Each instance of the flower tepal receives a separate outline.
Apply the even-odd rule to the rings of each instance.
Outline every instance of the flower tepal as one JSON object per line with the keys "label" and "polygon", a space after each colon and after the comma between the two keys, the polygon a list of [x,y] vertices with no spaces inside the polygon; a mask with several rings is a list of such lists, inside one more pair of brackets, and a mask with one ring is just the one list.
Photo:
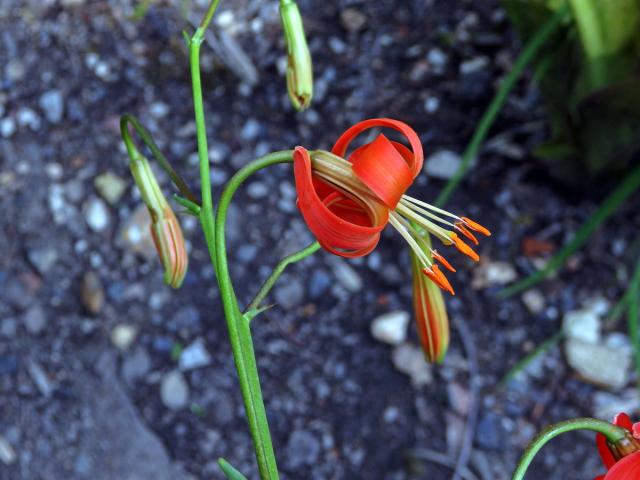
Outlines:
{"label": "flower tepal", "polygon": [[627,436],[614,444],[609,443],[603,434],[597,434],[596,439],[596,443],[603,462],[608,471],[606,475],[597,476],[595,480],[634,480],[640,478],[640,423],[633,423],[628,415],[624,413],[619,413],[614,419],[613,424],[623,428],[629,432]]}
{"label": "flower tepal", "polygon": [[[461,217],[407,195],[406,192],[422,169],[423,161],[422,145],[416,132],[404,123],[393,119],[381,118],[363,121],[351,127],[339,138],[330,152],[318,150],[309,152],[302,147],[297,147],[294,156],[294,170],[298,195],[298,205],[308,226],[323,247],[334,254],[346,257],[356,257],[368,254],[377,246],[382,229],[390,223],[408,243],[423,274],[442,289],[454,294],[453,288],[435,261],[451,272],[456,271],[444,257],[426,242],[423,233],[427,232],[437,238],[446,246],[453,246],[476,261],[480,258],[465,240],[478,244],[475,233],[489,236],[490,232],[480,224],[466,217]],[[404,136],[410,146],[390,140],[383,134],[347,154],[351,144],[362,132],[377,127],[392,129]]]}

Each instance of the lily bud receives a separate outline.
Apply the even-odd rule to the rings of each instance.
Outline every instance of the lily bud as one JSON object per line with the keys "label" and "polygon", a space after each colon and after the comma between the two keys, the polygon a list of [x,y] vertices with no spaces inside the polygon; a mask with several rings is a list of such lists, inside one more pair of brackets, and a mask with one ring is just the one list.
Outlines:
{"label": "lily bud", "polygon": [[288,93],[295,110],[301,111],[307,108],[311,102],[313,90],[313,71],[311,58],[306,39],[302,19],[297,4],[293,2],[282,2],[280,6],[281,19],[287,48],[288,62],[286,77]]}
{"label": "lily bud", "polygon": [[174,213],[162,192],[147,159],[139,155],[129,163],[131,171],[142,198],[149,211],[152,221],[150,229],[154,243],[164,269],[164,282],[175,288],[179,288],[184,280],[188,265],[188,259],[183,234],[177,219]]}
{"label": "lily bud", "polygon": [[441,363],[447,351],[449,343],[449,323],[442,291],[439,286],[424,275],[420,262],[414,253],[410,252],[411,256],[413,283],[413,300],[417,329],[426,360],[432,363]]}

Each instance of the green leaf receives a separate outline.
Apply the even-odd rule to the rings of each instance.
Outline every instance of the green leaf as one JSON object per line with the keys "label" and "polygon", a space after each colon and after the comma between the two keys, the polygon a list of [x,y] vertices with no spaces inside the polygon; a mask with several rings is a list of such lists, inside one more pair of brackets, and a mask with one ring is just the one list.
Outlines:
{"label": "green leaf", "polygon": [[230,464],[223,458],[218,458],[218,464],[227,479],[228,480],[247,480],[247,478]]}

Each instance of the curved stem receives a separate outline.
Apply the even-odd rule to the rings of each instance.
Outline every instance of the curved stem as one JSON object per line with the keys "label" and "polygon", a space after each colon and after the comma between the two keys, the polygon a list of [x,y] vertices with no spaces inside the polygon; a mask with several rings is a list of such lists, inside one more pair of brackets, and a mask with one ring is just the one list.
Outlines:
{"label": "curved stem", "polygon": [[221,196],[215,220],[215,248],[209,250],[214,252],[218,281],[230,338],[231,345],[248,421],[255,449],[261,479],[277,480],[279,477],[259,381],[259,377],[249,323],[242,316],[229,273],[225,236],[225,225],[228,208],[234,194],[241,184],[253,173],[268,166],[292,161],[293,151],[282,151],[272,153],[250,163],[240,170],[230,179]]}
{"label": "curved stem", "polygon": [[476,156],[481,145],[484,141],[497,116],[506,100],[509,93],[526,67],[530,63],[547,40],[557,30],[568,11],[568,7],[565,3],[540,29],[531,40],[527,43],[506,77],[503,81],[498,91],[480,120],[471,140],[463,154],[461,163],[454,175],[447,183],[435,201],[435,206],[441,206],[446,203],[464,177],[470,165],[471,160]]}
{"label": "curved stem", "polygon": [[300,261],[314,253],[320,248],[320,244],[316,241],[303,249],[281,259],[270,275],[265,281],[259,291],[254,298],[246,308],[245,312],[259,307],[261,303],[273,287],[276,282],[288,265]]}
{"label": "curved stem", "polygon": [[626,431],[608,422],[591,418],[579,418],[554,424],[548,427],[532,440],[522,457],[512,477],[512,480],[523,480],[527,470],[535,456],[546,443],[557,436],[563,433],[576,430],[591,430],[603,434],[611,444],[626,438]]}
{"label": "curved stem", "polygon": [[126,147],[129,156],[133,161],[141,156],[130,133],[129,126],[132,126],[143,142],[149,149],[160,166],[169,176],[182,195],[192,202],[197,204],[197,199],[181,176],[176,172],[162,153],[153,139],[149,131],[131,114],[123,114],[120,119],[120,127],[121,135]]}

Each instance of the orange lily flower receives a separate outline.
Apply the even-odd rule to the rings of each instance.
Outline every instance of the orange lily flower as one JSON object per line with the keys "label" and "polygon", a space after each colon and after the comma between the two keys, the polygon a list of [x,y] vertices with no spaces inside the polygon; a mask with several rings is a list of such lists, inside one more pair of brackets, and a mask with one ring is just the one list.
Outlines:
{"label": "orange lily flower", "polygon": [[[318,150],[310,152],[302,147],[296,147],[294,155],[294,171],[298,196],[298,206],[308,226],[323,248],[339,256],[356,257],[368,254],[377,246],[381,232],[389,222],[408,243],[422,272],[442,289],[454,294],[453,288],[434,260],[439,262],[450,271],[455,271],[443,256],[426,244],[421,229],[436,237],[446,246],[452,245],[475,261],[480,257],[457,233],[477,244],[473,231],[489,237],[490,233],[485,227],[466,217],[461,217],[404,194],[422,169],[423,161],[422,145],[415,131],[403,122],[384,118],[363,121],[351,127],[338,139],[331,152]],[[367,130],[376,127],[389,128],[401,133],[412,148],[390,140],[382,133],[376,139],[357,148],[348,156],[347,150],[354,139]]]}

